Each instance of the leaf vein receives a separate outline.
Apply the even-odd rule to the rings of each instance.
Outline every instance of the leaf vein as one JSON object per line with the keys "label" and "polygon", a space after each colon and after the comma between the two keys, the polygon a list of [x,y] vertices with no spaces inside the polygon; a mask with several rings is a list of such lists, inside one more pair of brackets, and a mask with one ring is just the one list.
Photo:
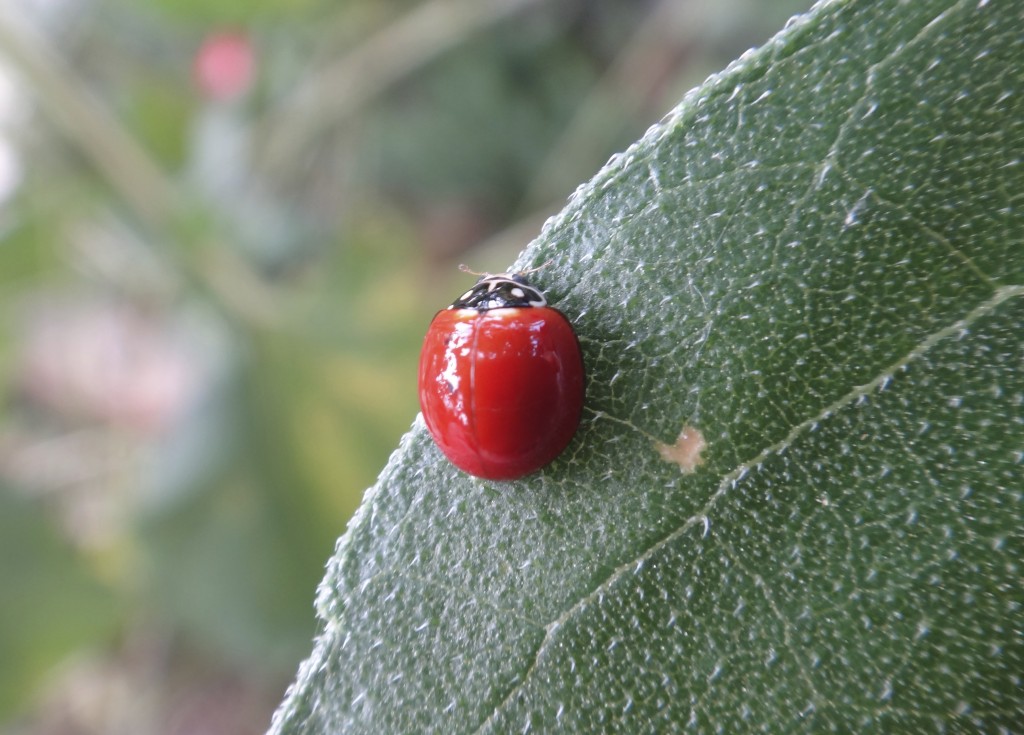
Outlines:
{"label": "leaf vein", "polygon": [[483,733],[492,728],[501,714],[531,679],[539,667],[546,652],[551,649],[560,628],[591,604],[597,602],[623,578],[698,524],[703,525],[705,535],[710,525],[710,513],[721,498],[751,471],[757,468],[769,457],[779,453],[794,444],[796,440],[844,408],[855,404],[865,396],[887,384],[892,376],[926,354],[939,343],[952,336],[966,334],[972,324],[994,311],[1005,302],[1024,295],[1024,285],[1009,285],[997,289],[990,298],[979,304],[960,319],[932,333],[870,381],[855,387],[823,408],[819,413],[794,426],[785,437],[761,450],[758,454],[723,476],[716,491],[711,495],[700,511],[635,556],[618,565],[590,592],[582,596],[544,627],[545,634],[536,651],[530,666],[487,718],[474,732]]}

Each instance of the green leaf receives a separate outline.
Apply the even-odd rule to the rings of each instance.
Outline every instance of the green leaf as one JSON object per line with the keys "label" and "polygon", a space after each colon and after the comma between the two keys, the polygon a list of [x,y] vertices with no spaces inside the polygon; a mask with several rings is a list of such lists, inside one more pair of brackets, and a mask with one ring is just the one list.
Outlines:
{"label": "green leaf", "polygon": [[[586,417],[573,444],[551,467],[518,483],[487,483],[464,477],[447,464],[417,421],[353,520],[328,568],[319,599],[322,633],[274,721],[273,733],[723,731],[995,731],[1024,723],[1022,468],[1024,453],[1024,208],[1024,5],[1006,0],[826,2],[685,98],[677,110],[582,188],[521,259],[520,266],[555,258],[536,278],[577,326],[589,373]],[[707,445],[698,458],[663,459],[683,426]]]}

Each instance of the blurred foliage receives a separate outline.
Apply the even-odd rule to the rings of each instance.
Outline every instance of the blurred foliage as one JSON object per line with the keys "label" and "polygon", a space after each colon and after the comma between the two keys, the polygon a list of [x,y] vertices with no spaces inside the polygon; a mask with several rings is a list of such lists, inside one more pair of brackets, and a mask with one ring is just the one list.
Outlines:
{"label": "blurred foliage", "polygon": [[504,268],[577,184],[674,105],[681,92],[775,30],[807,0],[696,2],[602,0],[544,4],[538,0],[323,3],[315,0],[209,1],[15,0],[0,11],[0,354],[5,410],[0,421],[0,719],[15,732],[179,732],[195,721],[217,732],[251,732],[253,717],[268,717],[314,632],[314,590],[338,535],[416,412],[415,364],[423,327],[462,285],[454,266],[462,258],[479,270]]}
{"label": "blurred foliage", "polygon": [[[52,666],[53,660],[71,649],[97,641],[104,641],[112,632],[112,621],[116,601],[93,576],[81,559],[76,558],[48,523],[42,510],[12,495],[5,490],[0,496],[0,551],[4,560],[19,560],[4,565],[4,603],[0,607],[0,659],[7,663],[0,668],[0,707],[9,712],[30,692],[32,684]],[[49,635],[39,635],[40,628],[47,630]]]}

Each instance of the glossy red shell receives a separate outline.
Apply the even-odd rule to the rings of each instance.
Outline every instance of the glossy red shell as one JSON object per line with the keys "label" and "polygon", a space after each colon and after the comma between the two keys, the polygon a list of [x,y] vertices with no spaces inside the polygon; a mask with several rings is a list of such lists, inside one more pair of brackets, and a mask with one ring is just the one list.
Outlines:
{"label": "glossy red shell", "polygon": [[554,308],[544,306],[478,310],[454,308],[439,312],[430,325],[422,349],[419,370],[419,398],[426,425],[442,452],[459,468],[481,478],[503,480],[519,478],[546,466],[566,448],[578,427],[584,398],[584,369],[578,341],[568,319]]}

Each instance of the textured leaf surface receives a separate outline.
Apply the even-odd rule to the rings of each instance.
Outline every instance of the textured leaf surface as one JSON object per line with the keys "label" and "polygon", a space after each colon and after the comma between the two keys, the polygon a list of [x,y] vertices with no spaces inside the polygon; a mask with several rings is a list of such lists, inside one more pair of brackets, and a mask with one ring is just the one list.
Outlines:
{"label": "textured leaf surface", "polygon": [[[665,731],[670,725],[704,731],[1011,729],[1023,722],[1022,456],[1024,452],[1024,235],[1024,5],[1006,0],[883,2],[827,2],[687,97],[675,112],[585,186],[525,254],[521,266],[556,259],[536,280],[577,325],[589,371],[586,419],[568,452],[542,473],[513,484],[483,483],[449,467],[417,421],[344,535],[321,589],[322,635],[275,719],[274,733],[389,732]],[[693,473],[662,457],[657,442],[671,445],[684,425],[707,444]]]}

